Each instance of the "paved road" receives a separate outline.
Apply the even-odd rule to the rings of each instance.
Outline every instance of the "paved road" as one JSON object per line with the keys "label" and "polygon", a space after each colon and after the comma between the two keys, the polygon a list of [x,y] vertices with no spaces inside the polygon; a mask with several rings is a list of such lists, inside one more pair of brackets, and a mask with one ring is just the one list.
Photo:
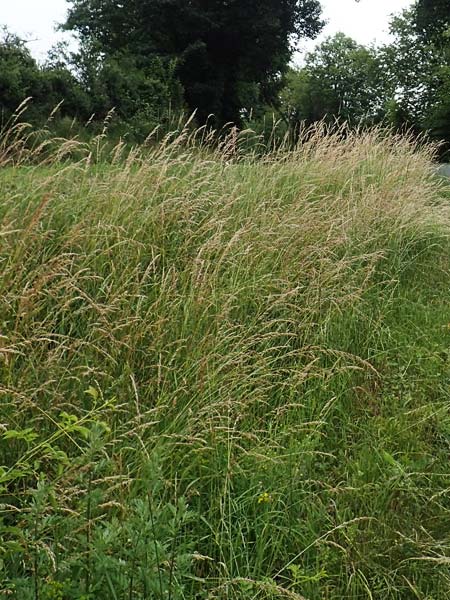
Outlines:
{"label": "paved road", "polygon": [[438,168],[438,174],[445,177],[449,177],[450,179],[450,164],[440,164]]}

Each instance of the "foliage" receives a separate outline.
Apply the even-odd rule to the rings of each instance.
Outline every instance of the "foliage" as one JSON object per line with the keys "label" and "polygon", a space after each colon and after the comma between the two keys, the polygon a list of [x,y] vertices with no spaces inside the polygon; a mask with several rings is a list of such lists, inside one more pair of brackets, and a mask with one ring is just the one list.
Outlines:
{"label": "foliage", "polygon": [[58,106],[56,123],[51,126],[57,130],[60,122],[67,118],[79,122],[77,130],[82,132],[81,125],[90,119],[100,123],[113,111],[116,127],[126,123],[126,137],[131,141],[143,141],[155,127],[168,128],[173,116],[178,117],[183,107],[182,90],[175,72],[175,62],[165,61],[157,57],[141,60],[125,53],[120,53],[103,60],[96,50],[85,48],[74,54],[69,54],[64,46],[54,47],[43,65],[39,65],[30,54],[23,41],[5,30],[0,45],[0,108],[3,124],[7,123],[21,104],[28,98],[27,119],[36,126],[43,126]]}
{"label": "foliage", "polygon": [[110,151],[103,136],[85,145],[76,140],[54,141],[51,147],[20,138],[29,131],[19,124],[0,139],[0,401],[0,476],[1,486],[0,581],[11,600],[278,599],[390,598],[445,598],[450,585],[448,523],[449,376],[449,213],[440,181],[434,177],[431,149],[417,150],[413,141],[378,130],[356,134],[343,128],[327,132],[322,124],[307,132],[294,150],[279,149],[259,158],[250,152],[248,138],[235,130],[213,151],[205,132],[176,131],[160,144],[128,152],[122,143]]}
{"label": "foliage", "polygon": [[368,125],[384,121],[402,131],[410,131],[417,135],[428,134],[432,139],[445,141],[441,154],[450,146],[449,110],[450,40],[449,25],[450,16],[446,2],[436,3],[419,2],[410,9],[391,19],[391,31],[395,41],[379,48],[362,46],[340,33],[327,40],[307,56],[301,69],[291,71],[287,78],[287,84],[281,94],[281,99],[284,119],[292,129],[302,122],[311,123],[324,119],[328,121],[343,120],[353,125]]}
{"label": "foliage", "polygon": [[338,118],[353,124],[372,124],[383,119],[387,99],[392,95],[391,87],[385,77],[382,67],[375,50],[362,46],[343,34],[339,34],[324,41],[318,48],[306,57],[305,66],[299,70],[290,72],[287,86],[282,95],[284,109],[290,121],[311,123],[323,119],[331,120]]}
{"label": "foliage", "polygon": [[31,97],[33,101],[27,116],[36,124],[42,124],[61,102],[60,111],[61,116],[88,118],[89,114],[89,100],[85,92],[71,72],[61,64],[56,66],[48,65],[41,68],[32,57],[21,39],[3,29],[3,35],[0,41],[0,110],[3,123],[7,121],[18,107],[26,98]]}
{"label": "foliage", "polygon": [[417,0],[414,8],[415,14],[415,22],[417,30],[422,39],[439,43],[443,41],[442,35],[450,25],[450,0]]}
{"label": "foliage", "polygon": [[88,56],[80,52],[71,59],[78,65],[83,84],[92,100],[92,112],[96,115],[96,119],[103,119],[113,110],[116,119],[127,124],[127,137],[132,140],[143,141],[156,126],[165,127],[170,121],[171,113],[178,114],[183,109],[182,89],[175,74],[175,62],[163,62],[157,57],[143,61],[136,57],[125,53],[120,53],[98,61],[96,66],[92,69],[92,55]]}
{"label": "foliage", "polygon": [[260,103],[275,103],[282,79],[292,53],[292,42],[302,36],[314,37],[320,29],[320,4],[315,0],[234,0],[230,2],[197,0],[187,3],[181,0],[148,0],[137,2],[130,0],[119,2],[112,0],[73,0],[65,28],[78,32],[83,46],[97,45],[99,52],[108,58],[124,52],[141,62],[146,57],[175,61],[178,76],[185,93],[185,99],[190,110],[196,110],[199,122],[205,123],[211,114],[215,116],[219,125],[228,122],[240,123],[243,111],[259,108]]}
{"label": "foliage", "polygon": [[[396,102],[403,112],[405,124],[412,126],[416,131],[429,131],[433,138],[450,141],[450,130],[445,121],[449,103],[448,88],[448,78],[450,70],[450,44],[447,29],[443,28],[443,20],[433,17],[430,21],[430,14],[425,11],[425,6],[431,7],[431,3],[416,4],[412,9],[393,19],[390,29],[395,38],[394,43],[380,50],[387,74],[396,85]],[[439,22],[442,26],[437,27]]]}
{"label": "foliage", "polygon": [[406,11],[401,15],[392,19],[391,26],[391,33],[394,37],[393,44],[380,48],[380,56],[385,68],[386,75],[394,84],[396,93],[395,100],[404,112],[406,124],[414,124],[419,129],[423,128],[424,120],[434,100],[436,90],[438,83],[435,73],[439,63],[438,57],[434,51],[419,39],[415,25],[413,11]]}
{"label": "foliage", "polygon": [[[43,125],[55,107],[59,105],[58,117],[53,117],[53,131],[84,133],[79,124],[89,121],[94,134],[101,130],[104,119],[110,121],[110,132],[131,142],[143,142],[152,130],[169,131],[186,114],[196,113],[197,122],[219,127],[228,121],[251,128],[264,135],[266,144],[277,143],[285,135],[294,140],[301,126],[317,122],[346,122],[352,126],[366,126],[384,122],[398,129],[444,141],[441,150],[441,159],[450,145],[449,106],[450,45],[448,0],[419,0],[408,10],[392,19],[391,26],[394,42],[380,47],[364,47],[342,33],[327,39],[306,57],[301,69],[287,67],[295,42],[301,37],[314,37],[322,26],[319,3],[315,0],[204,2],[200,0],[188,3],[177,0],[123,0],[73,0],[65,27],[79,34],[81,46],[75,54],[60,46],[53,49],[44,65],[38,65],[19,38],[5,31],[0,46],[0,97],[3,125],[27,97],[33,97],[27,117],[35,125]],[[272,134],[277,120],[283,123],[276,128],[276,139]]]}

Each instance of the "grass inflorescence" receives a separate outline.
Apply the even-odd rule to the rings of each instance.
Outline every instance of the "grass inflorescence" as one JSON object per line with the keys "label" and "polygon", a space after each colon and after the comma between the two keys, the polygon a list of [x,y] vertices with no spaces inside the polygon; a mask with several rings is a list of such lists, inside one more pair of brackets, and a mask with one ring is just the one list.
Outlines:
{"label": "grass inflorescence", "polygon": [[321,126],[307,132],[295,148],[252,153],[247,138],[235,131],[213,151],[204,132],[182,131],[144,149],[105,148],[102,136],[88,144],[61,140],[39,146],[18,126],[0,142],[0,503],[0,578],[3,593],[18,600],[249,599],[446,598],[450,589],[449,489],[450,401],[449,210],[441,181],[435,177],[431,149],[417,149],[412,141],[378,130],[369,132],[325,131]]}

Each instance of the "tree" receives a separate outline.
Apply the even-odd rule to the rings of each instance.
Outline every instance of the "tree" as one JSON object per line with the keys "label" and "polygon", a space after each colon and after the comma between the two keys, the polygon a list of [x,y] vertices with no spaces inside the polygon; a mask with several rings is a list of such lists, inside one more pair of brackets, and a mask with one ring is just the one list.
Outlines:
{"label": "tree", "polygon": [[27,97],[39,95],[40,81],[40,75],[38,67],[35,61],[31,56],[24,43],[21,39],[4,29],[0,43],[0,108],[2,120],[6,120]]}
{"label": "tree", "polygon": [[391,32],[394,36],[393,44],[381,48],[379,52],[386,73],[395,87],[395,105],[392,113],[394,122],[399,125],[400,116],[403,123],[417,132],[427,132],[433,139],[450,141],[450,14],[449,10],[450,0],[419,0],[411,9],[394,18],[391,23]]}
{"label": "tree", "polygon": [[440,60],[435,48],[431,48],[429,44],[421,38],[415,21],[416,13],[412,8],[391,19],[390,31],[394,38],[393,43],[379,48],[379,56],[386,76],[391,82],[394,92],[393,96],[397,105],[397,111],[403,115],[405,125],[413,126],[416,130],[421,130],[424,125],[424,120],[434,100],[439,83],[436,73]]}
{"label": "tree", "polygon": [[206,122],[210,114],[214,113],[218,125],[230,121],[239,123],[243,114],[263,103],[276,103],[282,80],[292,54],[294,42],[301,37],[314,37],[320,30],[323,24],[320,18],[321,9],[319,0],[180,0],[73,0],[65,27],[78,33],[83,47],[98,47],[99,57],[110,58],[124,52],[132,57],[145,69],[146,61],[157,57],[164,63],[176,61],[176,73],[183,87],[187,104],[191,111],[197,110],[199,122]]}
{"label": "tree", "polygon": [[20,104],[27,98],[33,99],[27,111],[27,119],[36,124],[40,124],[46,120],[54,108],[62,102],[60,109],[60,116],[87,116],[89,101],[81,86],[72,73],[61,64],[57,65],[48,64],[42,67],[35,61],[26,47],[25,42],[15,35],[4,29],[0,41],[0,119],[4,124]]}
{"label": "tree", "polygon": [[339,33],[333,37],[328,38],[306,57],[305,65],[300,71],[290,71],[287,88],[282,94],[284,110],[294,122],[304,121],[310,123],[324,118],[330,120],[339,118],[351,124],[372,123],[380,121],[383,117],[386,103],[392,93],[388,82],[385,77],[375,49],[364,47],[342,33]]}
{"label": "tree", "polygon": [[415,23],[421,37],[424,41],[429,53],[435,55],[434,78],[433,100],[431,104],[425,122],[433,137],[446,141],[445,149],[450,148],[450,0],[419,0],[415,8]]}
{"label": "tree", "polygon": [[450,24],[450,0],[418,0],[414,8],[415,25],[420,36],[427,41],[432,41],[436,42],[442,41],[442,35]]}

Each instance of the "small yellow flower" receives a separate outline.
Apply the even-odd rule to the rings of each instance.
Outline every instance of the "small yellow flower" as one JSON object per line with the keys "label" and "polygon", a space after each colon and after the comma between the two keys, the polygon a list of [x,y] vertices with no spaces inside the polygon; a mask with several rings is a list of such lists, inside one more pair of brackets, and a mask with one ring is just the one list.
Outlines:
{"label": "small yellow flower", "polygon": [[258,498],[258,504],[262,504],[262,503],[266,504],[271,502],[272,501],[272,497],[268,492],[264,492],[260,494]]}

